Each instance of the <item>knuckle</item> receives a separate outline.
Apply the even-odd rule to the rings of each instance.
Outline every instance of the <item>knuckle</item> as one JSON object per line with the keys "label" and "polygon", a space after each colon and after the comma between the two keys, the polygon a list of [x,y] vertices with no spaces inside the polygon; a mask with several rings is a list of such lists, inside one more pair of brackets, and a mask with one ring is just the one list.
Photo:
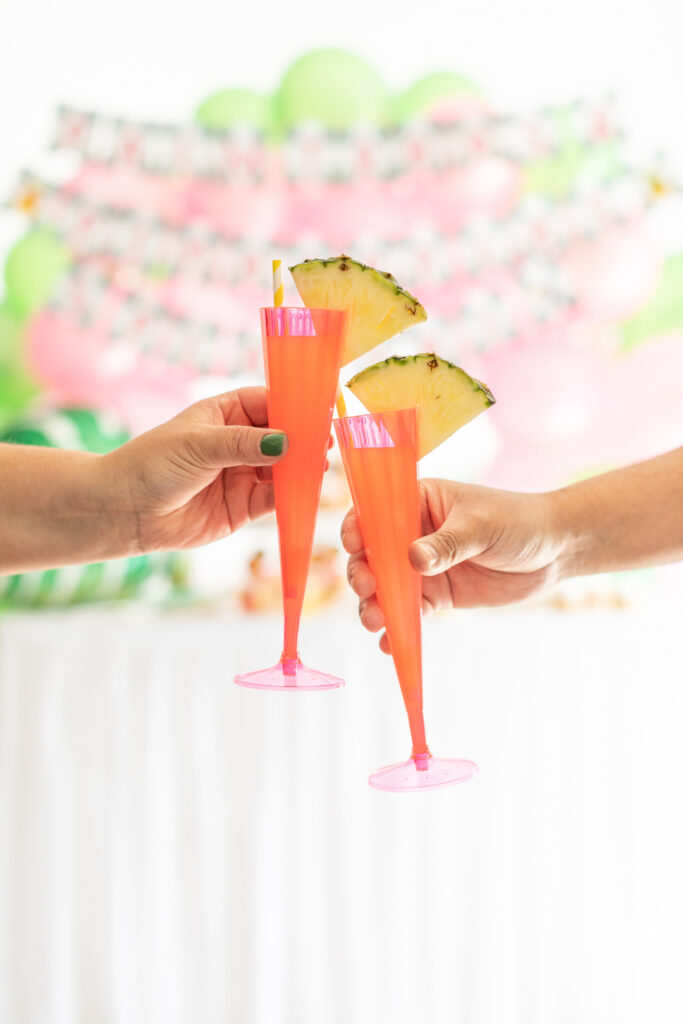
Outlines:
{"label": "knuckle", "polygon": [[201,463],[206,446],[204,432],[200,429],[193,429],[184,433],[180,438],[182,450],[189,462],[193,464]]}
{"label": "knuckle", "polygon": [[229,438],[231,451],[234,457],[241,460],[249,456],[251,448],[251,432],[245,427],[240,426],[231,428],[231,433]]}
{"label": "knuckle", "polygon": [[449,563],[457,560],[460,550],[459,540],[453,531],[444,531],[431,538],[430,542],[437,554],[439,561]]}
{"label": "knuckle", "polygon": [[353,556],[358,553],[362,546],[360,539],[353,523],[347,523],[342,526],[341,537],[342,544],[347,553]]}
{"label": "knuckle", "polygon": [[355,582],[358,578],[358,574],[361,564],[361,560],[358,554],[354,554],[348,559],[347,566],[347,577],[349,584],[353,587]]}

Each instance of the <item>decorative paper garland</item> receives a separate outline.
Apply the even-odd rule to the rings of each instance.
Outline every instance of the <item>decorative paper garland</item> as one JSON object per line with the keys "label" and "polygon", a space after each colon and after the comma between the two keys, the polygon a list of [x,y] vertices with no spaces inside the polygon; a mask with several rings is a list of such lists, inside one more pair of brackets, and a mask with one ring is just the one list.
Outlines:
{"label": "decorative paper garland", "polygon": [[[233,330],[217,322],[202,322],[190,317],[176,315],[152,300],[120,293],[96,268],[81,264],[67,275],[48,306],[47,313],[73,324],[75,329],[90,330],[110,344],[134,349],[135,356],[184,366],[199,374],[228,375],[262,373],[259,331]],[[495,285],[482,287],[467,295],[459,310],[447,318],[433,317],[410,337],[418,347],[435,347],[446,356],[465,349],[482,351],[514,338],[519,329],[519,310],[511,305],[507,292],[498,290]],[[577,305],[549,264],[528,262],[524,267],[522,282],[526,306],[526,329],[547,330],[548,326],[566,323],[577,316]]]}
{"label": "decorative paper garland", "polygon": [[105,337],[109,343],[134,347],[136,355],[158,359],[168,363],[181,363],[200,373],[225,374],[252,373],[261,369],[258,332],[230,331],[216,322],[205,322],[172,313],[159,303],[137,296],[122,293],[95,267],[80,263],[64,278],[47,306],[47,312],[71,322],[76,329],[89,329]]}
{"label": "decorative paper garland", "polygon": [[[458,274],[471,276],[483,267],[511,267],[540,254],[554,262],[572,242],[594,238],[646,211],[649,187],[645,177],[631,172],[605,184],[594,184],[565,199],[552,201],[536,196],[526,196],[512,215],[501,219],[470,217],[458,234],[442,234],[420,228],[390,243],[367,237],[348,246],[349,253],[362,253],[364,260],[377,266],[392,265],[397,276],[425,284],[445,283]],[[261,285],[273,252],[283,249],[275,240],[230,238],[202,224],[175,225],[134,211],[120,211],[50,185],[25,172],[14,191],[8,205],[27,212],[38,225],[52,229],[66,242],[76,261],[102,255],[137,265],[146,272],[176,273],[225,286]],[[323,246],[323,240],[306,239],[306,254],[301,244],[289,247],[292,263]]]}
{"label": "decorative paper garland", "polygon": [[130,165],[148,173],[258,185],[277,167],[287,180],[329,182],[362,179],[387,179],[409,172],[442,172],[461,166],[476,157],[497,156],[517,164],[562,153],[566,146],[567,131],[571,129],[578,145],[591,146],[622,137],[612,95],[596,99],[578,100],[569,108],[541,109],[526,115],[487,115],[447,125],[418,121],[382,131],[366,128],[334,134],[318,126],[304,125],[285,138],[280,148],[269,145],[253,131],[235,130],[221,134],[209,133],[193,125],[165,125],[137,122],[65,106],[58,107],[53,147],[74,150],[90,163]]}

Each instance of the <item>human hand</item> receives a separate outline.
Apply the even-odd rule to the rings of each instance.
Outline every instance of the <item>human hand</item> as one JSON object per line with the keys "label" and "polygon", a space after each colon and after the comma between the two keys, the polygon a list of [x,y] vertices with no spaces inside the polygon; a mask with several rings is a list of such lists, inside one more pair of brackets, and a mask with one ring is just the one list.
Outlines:
{"label": "human hand", "polygon": [[[521,600],[551,585],[560,578],[564,541],[555,526],[552,495],[515,493],[437,479],[421,480],[421,518],[422,538],[411,545],[408,556],[415,571],[423,575],[423,612],[444,608],[505,604]],[[375,581],[369,567],[355,510],[350,509],[342,525],[342,543],[349,555],[347,575],[352,588],[359,597],[359,615],[364,626],[373,633],[384,628],[384,616],[377,602]],[[384,634],[379,644],[386,653],[390,650]]]}
{"label": "human hand", "polygon": [[109,512],[130,519],[134,525],[137,549],[141,551],[181,549],[209,543],[272,511],[274,504],[271,467],[287,452],[287,435],[268,428],[265,389],[252,386],[198,402],[167,422],[139,436],[103,458],[103,470],[107,476],[112,505]]}

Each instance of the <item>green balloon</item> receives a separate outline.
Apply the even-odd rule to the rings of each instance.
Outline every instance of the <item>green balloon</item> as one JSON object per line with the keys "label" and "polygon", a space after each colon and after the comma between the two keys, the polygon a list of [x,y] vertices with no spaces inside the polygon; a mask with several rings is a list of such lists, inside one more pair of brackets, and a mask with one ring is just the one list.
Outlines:
{"label": "green balloon", "polygon": [[22,367],[4,368],[0,365],[0,431],[4,430],[15,420],[17,416],[23,413],[39,392],[39,388],[26,371]]}
{"label": "green balloon", "polygon": [[432,108],[445,101],[464,95],[484,98],[484,93],[474,82],[462,75],[450,72],[438,72],[420,78],[404,93],[397,97],[394,108],[398,120],[406,120],[422,114],[428,114]]}
{"label": "green balloon", "polygon": [[0,365],[4,365],[18,357],[23,345],[24,324],[7,301],[0,306]]}
{"label": "green balloon", "polygon": [[337,49],[321,49],[307,54],[294,63],[285,74],[275,98],[275,108],[280,129],[286,133],[302,123],[315,123],[333,131],[345,131],[357,125],[383,126],[391,119],[389,96],[384,84],[373,68],[358,56]]}
{"label": "green balloon", "polygon": [[661,334],[683,330],[683,254],[679,254],[666,260],[656,290],[647,303],[640,311],[622,326],[623,346],[627,351],[641,342]]}
{"label": "green balloon", "polygon": [[6,302],[0,309],[0,432],[20,414],[37,394],[39,389],[24,366],[23,359],[24,325]]}
{"label": "green balloon", "polygon": [[69,266],[71,261],[70,254],[62,242],[51,232],[37,227],[16,244],[8,255],[5,268],[5,275],[8,305],[20,318],[25,318],[33,314],[46,302],[52,291],[56,282]]}
{"label": "green balloon", "polygon": [[272,122],[271,102],[269,98],[252,91],[244,89],[226,89],[210,96],[204,100],[196,110],[195,119],[198,124],[209,132],[223,133],[230,129],[244,127],[252,129],[261,134],[270,134]]}

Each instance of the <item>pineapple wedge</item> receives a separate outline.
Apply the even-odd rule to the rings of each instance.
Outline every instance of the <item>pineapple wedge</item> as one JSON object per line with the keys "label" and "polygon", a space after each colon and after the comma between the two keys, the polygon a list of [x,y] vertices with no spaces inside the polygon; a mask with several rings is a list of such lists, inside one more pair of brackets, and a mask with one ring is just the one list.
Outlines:
{"label": "pineapple wedge", "polygon": [[289,268],[302,301],[307,307],[343,309],[348,313],[346,338],[341,365],[346,365],[376,346],[409,327],[427,319],[424,308],[415,297],[400,287],[392,275],[374,269],[343,255],[337,258],[308,260]]}
{"label": "pineapple wedge", "polygon": [[432,353],[424,353],[419,355],[388,358],[357,373],[346,385],[370,413],[413,407],[418,408],[418,459],[422,457],[496,401],[484,384],[468,375],[464,370]]}

